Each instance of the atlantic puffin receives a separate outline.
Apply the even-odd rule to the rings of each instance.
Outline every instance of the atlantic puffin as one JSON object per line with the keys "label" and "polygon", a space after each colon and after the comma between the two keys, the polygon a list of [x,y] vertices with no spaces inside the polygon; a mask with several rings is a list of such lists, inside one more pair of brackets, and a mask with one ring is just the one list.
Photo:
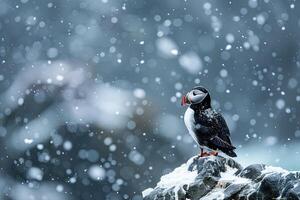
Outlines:
{"label": "atlantic puffin", "polygon": [[200,147],[201,151],[199,155],[200,157],[213,156],[218,156],[218,150],[226,154],[231,157],[235,157],[237,156],[233,149],[237,148],[233,146],[230,137],[230,132],[226,123],[222,115],[214,110],[211,106],[211,98],[209,93],[204,87],[200,86],[196,86],[189,92],[185,95],[182,96],[181,106],[189,105],[185,113],[184,117],[184,121],[189,133]]}

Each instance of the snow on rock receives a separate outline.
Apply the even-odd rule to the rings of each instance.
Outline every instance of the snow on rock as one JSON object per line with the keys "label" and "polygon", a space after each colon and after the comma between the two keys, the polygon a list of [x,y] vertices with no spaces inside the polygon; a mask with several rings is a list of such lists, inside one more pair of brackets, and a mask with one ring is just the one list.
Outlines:
{"label": "snow on rock", "polygon": [[276,173],[287,174],[290,172],[286,170],[279,167],[269,166],[265,166],[265,168],[262,172],[263,174],[272,173]]}
{"label": "snow on rock", "polygon": [[236,175],[235,173],[239,170],[236,168],[227,167],[225,172],[221,172],[220,175],[221,173],[221,179],[220,177],[219,182],[231,182],[236,184],[236,183],[240,184],[238,183],[250,183],[250,180],[249,179],[237,176]]}
{"label": "snow on rock", "polygon": [[287,199],[300,199],[300,172],[290,172],[278,167],[268,166],[261,164],[253,164],[243,169],[241,165],[231,158],[226,158],[219,156],[217,157],[205,157],[207,158],[192,157],[188,162],[183,164],[168,174],[163,175],[155,188],[148,188],[142,192],[143,198],[146,200],[157,200],[161,199],[168,200],[173,200],[196,199],[206,200],[239,199],[274,199],[278,198]]}
{"label": "snow on rock", "polygon": [[[172,172],[161,177],[160,182],[157,183],[157,186],[160,187],[165,188],[174,186],[178,187],[179,186],[183,186],[184,184],[188,184],[193,183],[197,175],[197,172],[195,171],[189,171],[188,169],[189,165],[188,164],[190,160],[188,162],[183,164]],[[183,177],[179,179],[178,178],[178,177]]]}

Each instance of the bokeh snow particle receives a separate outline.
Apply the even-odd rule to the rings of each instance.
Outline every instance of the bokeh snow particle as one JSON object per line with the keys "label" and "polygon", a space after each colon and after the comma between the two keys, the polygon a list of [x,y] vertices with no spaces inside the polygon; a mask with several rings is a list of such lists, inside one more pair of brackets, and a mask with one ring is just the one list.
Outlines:
{"label": "bokeh snow particle", "polygon": [[64,142],[63,145],[63,146],[66,151],[70,151],[72,148],[72,143],[68,140]]}
{"label": "bokeh snow particle", "polygon": [[145,90],[144,90],[140,88],[136,88],[133,92],[134,96],[137,98],[141,99],[145,98],[146,94]]}
{"label": "bokeh snow particle", "polygon": [[284,108],[285,106],[285,101],[282,99],[278,99],[276,102],[276,107],[280,110]]}
{"label": "bokeh snow particle", "polygon": [[196,74],[202,70],[203,66],[202,61],[198,55],[194,52],[189,52],[179,57],[179,63],[183,68],[184,69],[188,72],[192,74]]}
{"label": "bokeh snow particle", "polygon": [[57,57],[58,53],[58,52],[57,48],[51,47],[53,48],[49,48],[47,52],[47,56],[50,58],[54,58]]}
{"label": "bokeh snow particle", "polygon": [[265,140],[266,145],[268,146],[272,146],[276,144],[278,140],[277,137],[273,136],[268,136]]}
{"label": "bokeh snow particle", "polygon": [[56,191],[59,192],[63,192],[64,188],[63,185],[60,184],[56,186]]}
{"label": "bokeh snow particle", "polygon": [[105,169],[104,169],[101,167],[97,165],[93,165],[89,168],[88,173],[91,179],[95,180],[96,181],[100,181],[104,179],[106,174]]}
{"label": "bokeh snow particle", "polygon": [[40,181],[43,179],[43,171],[39,168],[35,167],[31,167],[28,171],[27,173],[27,177],[30,179],[34,179]]}
{"label": "bokeh snow particle", "polygon": [[134,150],[130,152],[129,155],[129,159],[137,165],[142,165],[145,161],[145,159],[143,155],[139,152],[135,150]]}
{"label": "bokeh snow particle", "polygon": [[173,58],[177,56],[179,51],[178,52],[178,47],[176,43],[171,39],[167,37],[165,37],[157,39],[156,44],[156,46],[158,50],[159,55],[164,58]]}

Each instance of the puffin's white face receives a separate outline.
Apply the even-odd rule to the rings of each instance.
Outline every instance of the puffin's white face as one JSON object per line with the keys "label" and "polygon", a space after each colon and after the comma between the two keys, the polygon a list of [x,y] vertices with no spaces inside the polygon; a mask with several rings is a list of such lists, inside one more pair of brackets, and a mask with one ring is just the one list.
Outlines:
{"label": "puffin's white face", "polygon": [[193,90],[189,92],[184,96],[183,95],[181,105],[183,106],[189,104],[187,105],[192,104],[196,104],[200,103],[204,100],[208,93],[206,93],[202,91],[197,89],[193,89]]}

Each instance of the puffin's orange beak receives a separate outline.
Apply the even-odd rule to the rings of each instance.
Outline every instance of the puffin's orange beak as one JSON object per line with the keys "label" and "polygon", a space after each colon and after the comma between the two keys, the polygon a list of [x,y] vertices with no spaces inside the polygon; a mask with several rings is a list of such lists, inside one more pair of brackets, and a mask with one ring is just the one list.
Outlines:
{"label": "puffin's orange beak", "polygon": [[184,96],[182,96],[181,102],[181,106],[183,106],[187,105],[187,98],[185,94]]}

